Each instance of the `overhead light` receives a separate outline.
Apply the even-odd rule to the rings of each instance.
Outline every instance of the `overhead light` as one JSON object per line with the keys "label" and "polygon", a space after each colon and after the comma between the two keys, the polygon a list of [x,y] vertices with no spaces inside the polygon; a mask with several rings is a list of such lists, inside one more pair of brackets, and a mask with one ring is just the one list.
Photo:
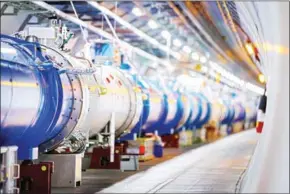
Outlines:
{"label": "overhead light", "polygon": [[170,72],[174,71],[175,67],[171,65],[169,65],[168,67],[167,65],[167,70]]}
{"label": "overhead light", "polygon": [[208,67],[207,67],[203,65],[201,68],[201,71],[205,73],[209,72],[208,71]]}
{"label": "overhead light", "polygon": [[183,44],[182,43],[179,39],[174,39],[173,42],[174,46],[179,47]]}
{"label": "overhead light", "polygon": [[148,25],[151,29],[155,29],[158,28],[158,24],[153,20],[149,20]]}
{"label": "overhead light", "polygon": [[2,47],[1,49],[1,53],[10,54],[16,54],[17,51],[13,48]]}
{"label": "overhead light", "polygon": [[181,58],[181,54],[180,53],[176,53],[175,55],[178,60],[182,59]]}
{"label": "overhead light", "polygon": [[245,81],[244,80],[240,80],[240,85],[243,86],[245,85]]}
{"label": "overhead light", "polygon": [[206,63],[207,61],[206,57],[202,56],[200,58],[200,62],[202,63]]}
{"label": "overhead light", "polygon": [[184,52],[189,53],[191,52],[191,48],[188,46],[184,46],[183,49]]}
{"label": "overhead light", "polygon": [[143,11],[139,8],[138,7],[134,7],[132,10],[132,13],[136,16],[140,16],[144,15]]}
{"label": "overhead light", "polygon": [[168,31],[164,30],[161,32],[162,37],[164,37],[166,39],[170,37],[171,35]]}
{"label": "overhead light", "polygon": [[208,52],[206,52],[206,57],[209,58],[210,57],[210,53]]}
{"label": "overhead light", "polygon": [[259,77],[259,81],[262,83],[265,83],[265,76],[263,74],[259,74],[258,79]]}
{"label": "overhead light", "polygon": [[209,75],[213,76],[211,77],[216,77],[216,73],[212,70],[210,70],[209,73]]}
{"label": "overhead light", "polygon": [[255,85],[248,82],[245,84],[246,89],[247,89],[260,95],[262,95],[264,93],[264,89],[260,87]]}
{"label": "overhead light", "polygon": [[253,55],[254,54],[254,50],[252,44],[248,43],[246,43],[245,47],[247,51],[250,55]]}
{"label": "overhead light", "polygon": [[194,52],[196,53],[192,53],[192,59],[196,61],[199,60],[199,57],[198,53]]}

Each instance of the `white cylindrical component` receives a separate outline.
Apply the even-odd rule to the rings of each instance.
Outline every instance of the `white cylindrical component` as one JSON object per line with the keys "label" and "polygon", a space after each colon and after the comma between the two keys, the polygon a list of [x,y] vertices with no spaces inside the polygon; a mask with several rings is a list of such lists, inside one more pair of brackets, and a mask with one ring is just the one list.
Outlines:
{"label": "white cylindrical component", "polygon": [[15,146],[10,146],[6,147],[0,147],[0,154],[2,155],[3,161],[2,161],[0,160],[1,163],[3,162],[0,167],[1,172],[2,170],[6,172],[4,175],[4,177],[2,177],[4,181],[3,188],[0,189],[0,192],[7,193],[18,193],[18,190],[16,182],[17,180],[20,176],[20,167],[18,163],[17,165],[17,152],[18,148]]}
{"label": "white cylindrical component", "polygon": [[217,100],[211,102],[212,106],[211,116],[209,121],[211,121],[209,122],[215,125],[219,125],[220,121],[221,121],[222,113],[222,107],[221,103]]}
{"label": "white cylindrical component", "polygon": [[143,127],[143,128],[147,128],[148,125],[150,125],[158,119],[163,112],[163,105],[164,107],[162,100],[163,102],[163,98],[162,94],[158,93],[157,92],[152,90],[151,92],[150,90],[149,101],[149,105],[150,109],[149,114],[147,120],[147,121]]}
{"label": "white cylindrical component", "polygon": [[177,129],[178,129],[184,125],[188,119],[190,115],[191,109],[192,108],[190,103],[190,99],[188,95],[182,94],[181,97],[182,106],[183,110],[183,114],[181,119],[178,124]]}
{"label": "white cylindrical component", "polygon": [[220,107],[221,105],[220,109],[221,108],[220,112],[221,110],[220,121],[224,121],[222,120],[226,119],[227,115],[228,117],[229,110],[228,106],[224,105],[226,104],[222,102],[220,102]]}
{"label": "white cylindrical component", "polygon": [[241,114],[241,113],[243,110],[241,106],[240,105],[240,104],[235,103],[233,104],[234,110],[234,120],[238,119]]}
{"label": "white cylindrical component", "polygon": [[167,97],[168,105],[168,113],[165,121],[164,124],[167,124],[175,118],[178,108],[177,105],[177,101],[176,97],[172,94],[167,95],[168,99]]}
{"label": "white cylindrical component", "polygon": [[255,117],[255,116],[257,113],[257,111],[254,105],[247,104],[245,105],[246,117],[247,122],[248,121]]}
{"label": "white cylindrical component", "polygon": [[115,112],[112,112],[109,128],[110,134],[110,161],[111,163],[114,162],[115,145],[115,118],[116,120],[115,116]]}
{"label": "white cylindrical component", "polygon": [[108,123],[110,121],[112,113],[115,112],[115,133],[116,137],[120,136],[123,132],[127,131],[129,132],[137,123],[141,115],[143,106],[141,92],[135,89],[135,83],[130,77],[114,67],[110,66],[99,66],[91,64],[87,59],[76,58],[64,53],[57,54],[53,51],[48,50],[47,53],[52,59],[57,57],[56,64],[62,64],[62,67],[71,68],[70,72],[74,72],[73,69],[80,69],[87,70],[90,68],[96,71],[92,73],[75,74],[74,79],[71,83],[72,85],[66,89],[76,90],[77,87],[79,93],[78,98],[74,98],[74,103],[79,104],[78,116],[76,120],[77,124],[71,134],[81,133],[87,136],[87,137],[95,135],[101,132]]}
{"label": "white cylindrical component", "polygon": [[[196,96],[192,96],[191,100],[192,98],[193,108],[191,118],[191,120],[192,122],[196,120],[199,113],[199,102]],[[206,105],[203,100],[202,109],[202,114],[200,118],[200,120],[205,118],[206,114],[207,114],[207,110]]]}
{"label": "white cylindrical component", "polygon": [[90,100],[89,113],[83,127],[90,129],[90,136],[99,133],[103,129],[110,119],[113,111],[115,114],[115,132],[117,137],[121,135],[125,131],[129,132],[136,124],[141,114],[142,108],[142,96],[140,92],[134,90],[134,86],[132,82],[120,71],[113,67],[109,66],[101,66],[96,73],[95,72],[93,78],[91,77],[88,79],[95,79],[96,85],[90,87],[90,93],[91,95]]}

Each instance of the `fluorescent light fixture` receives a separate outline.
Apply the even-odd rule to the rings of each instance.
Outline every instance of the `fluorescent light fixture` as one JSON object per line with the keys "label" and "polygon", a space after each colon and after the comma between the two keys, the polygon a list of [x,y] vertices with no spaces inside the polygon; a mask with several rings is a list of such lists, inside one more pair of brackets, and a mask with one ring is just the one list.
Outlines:
{"label": "fluorescent light fixture", "polygon": [[207,61],[206,57],[205,56],[201,56],[200,59],[201,64],[202,63],[206,63]]}
{"label": "fluorescent light fixture", "polygon": [[203,65],[201,68],[201,71],[205,73],[209,72],[208,71],[208,67],[207,67]]}
{"label": "fluorescent light fixture", "polygon": [[170,72],[174,71],[175,67],[174,69],[174,66],[170,65],[168,66],[167,67],[168,71]]}
{"label": "fluorescent light fixture", "polygon": [[246,49],[249,54],[252,55],[255,53],[252,45],[253,44],[247,43],[245,46]]}
{"label": "fluorescent light fixture", "polygon": [[191,48],[188,46],[184,46],[183,49],[183,51],[189,54],[191,52]]}
{"label": "fluorescent light fixture", "polygon": [[182,43],[179,39],[174,39],[173,41],[173,45],[177,47],[179,47],[183,44]]}
{"label": "fluorescent light fixture", "polygon": [[210,57],[210,53],[208,52],[206,52],[206,57],[209,58]]}
{"label": "fluorescent light fixture", "polygon": [[210,74],[213,78],[214,77],[216,76],[216,73],[212,70],[209,71],[209,76]]}
{"label": "fluorescent light fixture", "polygon": [[143,11],[139,8],[138,7],[134,7],[132,10],[132,13],[136,16],[140,16],[144,15]]}
{"label": "fluorescent light fixture", "polygon": [[1,53],[10,54],[16,54],[17,52],[14,48],[2,47],[1,49]]}
{"label": "fluorescent light fixture", "polygon": [[179,61],[181,58],[181,54],[180,53],[176,53],[176,57]]}
{"label": "fluorescent light fixture", "polygon": [[168,31],[164,30],[161,32],[162,37],[166,39],[170,37],[171,35]]}
{"label": "fluorescent light fixture", "polygon": [[258,78],[261,83],[265,83],[265,76],[263,74],[259,74]]}
{"label": "fluorescent light fixture", "polygon": [[245,87],[249,90],[260,95],[262,95],[264,93],[264,89],[259,87],[260,86],[257,86],[248,82],[247,82]]}
{"label": "fluorescent light fixture", "polygon": [[158,28],[158,24],[153,20],[149,20],[148,25],[151,29],[155,29]]}
{"label": "fluorescent light fixture", "polygon": [[200,60],[199,59],[199,57],[198,53],[194,52],[196,53],[192,53],[192,59],[196,61]]}

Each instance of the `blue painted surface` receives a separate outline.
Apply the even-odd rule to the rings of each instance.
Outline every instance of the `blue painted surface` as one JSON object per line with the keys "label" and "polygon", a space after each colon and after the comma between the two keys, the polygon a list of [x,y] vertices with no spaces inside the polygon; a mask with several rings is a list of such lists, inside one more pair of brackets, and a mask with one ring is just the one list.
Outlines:
{"label": "blue painted surface", "polygon": [[[184,126],[186,129],[191,129],[191,124],[193,123],[192,120],[191,120],[194,109],[194,105],[192,101],[190,101],[190,112],[189,117],[185,123]],[[183,126],[179,129],[178,128],[179,133],[181,131]],[[190,97],[188,94],[188,99],[190,99]]]}
{"label": "blue painted surface", "polygon": [[147,121],[150,109],[149,102],[149,93],[147,89],[144,85],[144,81],[140,78],[136,78],[138,77],[136,75],[132,75],[133,79],[134,79],[141,90],[143,96],[147,96],[147,98],[143,98],[143,107],[141,115],[138,122],[133,128],[130,133],[123,136],[119,138],[118,142],[126,141],[130,140],[134,140],[134,134],[137,134],[137,137],[140,137],[142,134],[142,127],[146,122]]}
{"label": "blue painted surface", "polygon": [[239,113],[238,117],[234,119],[234,122],[237,122],[244,121],[246,117],[246,112],[244,106],[242,104],[238,103],[237,106],[239,106],[241,110]]}
{"label": "blue painted surface", "polygon": [[[171,134],[173,128],[173,133],[176,132],[176,128],[182,116],[183,112],[181,97],[177,92],[172,90],[168,84],[162,85],[161,82],[155,81],[153,81],[158,90],[163,92],[164,96],[165,105],[165,109],[167,113],[166,119],[158,125],[156,129],[154,130],[157,130],[159,135],[164,135]],[[175,112],[171,112],[172,110],[168,108],[170,107],[168,106],[175,106],[176,110]],[[172,116],[172,118],[169,117]]]}
{"label": "blue painted surface", "polygon": [[202,111],[206,111],[206,114],[204,118],[203,119],[199,119],[196,123],[196,127],[197,129],[202,128],[202,126],[208,122],[210,118],[211,114],[211,110],[212,110],[211,104],[207,98],[202,94],[196,94],[197,98],[198,98],[199,104],[202,104],[202,101],[205,101],[206,103],[206,108],[204,109],[202,109]]}
{"label": "blue painted surface", "polygon": [[225,102],[224,101],[224,105],[226,106],[226,115],[224,119],[222,120],[221,121],[222,126],[223,124],[230,125],[232,121],[234,114],[234,110],[229,103]]}
{"label": "blue painted surface", "polygon": [[[174,118],[168,121],[169,122],[164,122],[163,126],[160,126],[159,130],[158,128],[158,133],[161,135],[171,134],[171,129],[175,130],[172,132],[176,132],[176,128],[182,116],[183,112],[182,104],[181,100],[181,96],[180,95],[175,93],[175,94],[170,97],[175,100],[174,105],[175,107],[176,105],[177,110],[173,117]],[[166,99],[168,102],[168,97],[166,94]]]}
{"label": "blue painted surface", "polygon": [[[148,102],[149,106],[149,110],[150,109],[148,117],[151,115],[149,114],[154,114],[154,112],[156,109],[155,105],[156,106],[161,106],[161,110],[158,115],[154,119],[150,120],[148,119],[146,123],[144,124],[143,129],[144,133],[153,133],[160,128],[165,121],[168,113],[168,102],[163,92],[159,90],[158,89],[151,80],[150,82],[149,80],[144,78],[144,82],[146,82],[146,84],[145,86],[147,90],[148,88],[149,94]],[[156,102],[156,100],[157,99],[161,102]]]}
{"label": "blue painted surface", "polygon": [[153,150],[153,154],[156,158],[160,158],[163,157],[163,149],[162,145],[155,143],[154,144]]}
{"label": "blue painted surface", "polygon": [[[188,127],[188,128],[193,130],[196,129],[202,125],[203,125],[204,122],[208,122],[206,121],[201,121],[202,112],[208,110],[203,110],[203,108],[201,102],[201,98],[199,98],[197,94],[190,94],[197,98],[199,103],[198,103],[196,108],[193,103],[194,102],[191,102],[193,109],[193,111],[197,111],[198,112],[196,117],[192,120],[191,120],[186,124]],[[207,119],[206,116],[205,119]]]}
{"label": "blue painted surface", "polygon": [[[21,160],[31,158],[31,150],[34,148],[58,135],[63,130],[64,126],[69,120],[69,116],[72,110],[68,108],[64,109],[62,106],[71,107],[72,101],[65,101],[63,93],[62,85],[58,70],[48,63],[45,66],[37,65],[33,62],[35,58],[46,61],[46,58],[42,54],[40,49],[37,49],[36,56],[28,54],[23,48],[31,49],[38,45],[31,46],[32,44],[27,42],[6,36],[1,36],[1,44],[5,42],[17,50],[18,54],[24,55],[27,60],[23,62],[25,64],[18,63],[13,61],[5,60],[5,55],[0,54],[4,57],[1,61],[1,122],[0,145],[8,146],[9,145],[15,145],[19,147],[18,152],[18,158]],[[49,147],[40,147],[40,151],[43,151]],[[64,131],[63,136],[67,135],[71,131]],[[57,140],[54,144],[59,143]]]}
{"label": "blue painted surface", "polygon": [[96,56],[104,56],[113,57],[114,55],[114,51],[113,47],[111,43],[95,43],[93,48],[94,50],[95,57]]}

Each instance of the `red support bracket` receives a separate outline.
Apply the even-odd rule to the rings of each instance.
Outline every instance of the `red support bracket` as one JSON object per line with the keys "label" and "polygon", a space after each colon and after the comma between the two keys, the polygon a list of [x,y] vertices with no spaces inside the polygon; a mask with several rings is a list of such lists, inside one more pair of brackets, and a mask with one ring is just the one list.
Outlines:
{"label": "red support bracket", "polygon": [[20,190],[20,193],[31,194],[40,194],[38,193],[45,194],[51,194],[51,180],[52,174],[54,170],[54,163],[52,162],[42,162],[37,164],[29,163],[24,162],[24,163],[20,165],[20,177],[18,180],[18,186]]}

